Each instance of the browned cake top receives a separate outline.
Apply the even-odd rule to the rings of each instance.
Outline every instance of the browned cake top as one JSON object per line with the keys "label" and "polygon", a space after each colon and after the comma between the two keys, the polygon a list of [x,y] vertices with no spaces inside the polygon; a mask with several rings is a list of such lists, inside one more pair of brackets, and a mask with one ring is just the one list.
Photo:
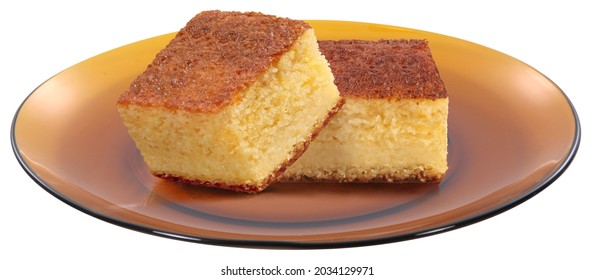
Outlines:
{"label": "browned cake top", "polygon": [[306,22],[251,12],[246,13],[234,12],[206,11],[198,14],[183,27],[171,42],[161,51],[143,73],[135,79],[128,90],[119,99],[118,104],[134,104],[144,106],[164,106],[169,108],[203,112],[214,112],[235,100],[239,92],[248,87],[267,69],[280,58],[305,31],[311,27]]}
{"label": "browned cake top", "polygon": [[431,54],[427,40],[383,40],[375,41],[353,40],[340,40],[336,41],[322,40],[319,44],[321,52],[325,55],[330,64],[333,73],[335,77],[335,83],[341,94],[350,97],[377,98],[412,98],[435,99],[447,97],[447,93]]}

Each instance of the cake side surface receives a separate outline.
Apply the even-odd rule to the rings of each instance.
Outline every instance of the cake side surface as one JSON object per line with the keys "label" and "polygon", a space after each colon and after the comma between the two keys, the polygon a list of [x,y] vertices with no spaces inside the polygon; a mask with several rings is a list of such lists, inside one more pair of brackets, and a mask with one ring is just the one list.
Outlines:
{"label": "cake side surface", "polygon": [[377,41],[339,40],[335,41],[319,41],[320,49],[331,65],[337,87],[346,100],[343,107],[305,152],[283,175],[282,181],[384,182],[421,183],[440,182],[447,170],[447,123],[449,102],[447,92],[432,57],[426,40],[383,40]]}
{"label": "cake side surface", "polygon": [[[265,177],[271,169],[278,169],[282,167],[275,162],[291,162],[305,150],[315,130],[315,135],[325,124],[330,115],[334,115],[342,105],[342,99],[333,81],[333,75],[326,60],[320,53],[314,31],[310,29],[297,41],[294,47],[281,57],[277,64],[267,71],[244,95],[253,97],[252,101],[239,104],[232,111],[231,122],[227,124],[230,131],[234,131],[238,140],[236,148],[257,162],[253,169],[260,171],[259,176]],[[291,143],[304,143],[296,146]],[[253,114],[254,110],[261,113]]]}
{"label": "cake side surface", "polygon": [[440,99],[388,100],[377,99],[347,98],[346,103],[299,159],[283,175],[282,181],[376,182],[415,183],[439,182],[447,170],[447,122],[448,100],[444,98]]}
{"label": "cake side surface", "polygon": [[[309,143],[340,107],[343,101],[333,81],[333,75],[325,58],[321,55],[313,29],[307,28],[287,49],[274,60],[270,60],[270,65],[242,90],[235,92],[231,101],[224,106],[215,106],[208,110],[201,103],[198,107],[176,102],[153,101],[150,96],[147,102],[131,102],[134,98],[124,97],[122,102],[118,102],[118,109],[130,134],[153,175],[166,179],[192,184],[229,189],[253,193],[262,191],[282,173],[305,149]],[[177,79],[174,74],[169,79]]]}

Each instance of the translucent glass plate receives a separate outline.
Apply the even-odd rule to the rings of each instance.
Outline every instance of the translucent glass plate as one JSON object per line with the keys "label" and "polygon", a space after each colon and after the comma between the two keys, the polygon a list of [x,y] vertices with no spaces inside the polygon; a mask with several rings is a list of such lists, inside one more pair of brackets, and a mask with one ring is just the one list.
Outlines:
{"label": "translucent glass plate", "polygon": [[221,245],[259,247],[323,248],[357,246],[407,240],[447,231],[471,224],[505,211],[532,197],[556,180],[569,165],[578,149],[581,132],[577,115],[566,95],[550,80],[532,67],[502,53],[467,41],[419,30],[366,23],[328,21],[309,21],[320,39],[348,39],[412,38],[427,39],[450,96],[449,143],[449,170],[442,184],[274,184],[261,194],[251,195],[171,183],[152,177],[126,131],[115,108],[117,98],[175,34],[168,34],[141,41],[106,52],[75,65],[52,77],[30,94],[15,115],[11,135],[15,155],[27,173],[45,190],[71,206],[92,216],[133,230],[182,240]]}

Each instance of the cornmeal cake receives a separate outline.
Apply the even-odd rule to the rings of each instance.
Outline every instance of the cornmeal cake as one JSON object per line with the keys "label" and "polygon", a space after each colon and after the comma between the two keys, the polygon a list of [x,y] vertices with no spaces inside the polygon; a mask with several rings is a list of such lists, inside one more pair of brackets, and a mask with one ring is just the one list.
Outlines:
{"label": "cornmeal cake", "polygon": [[327,181],[350,182],[440,182],[447,169],[447,134],[448,96],[433,59],[427,41],[423,40],[381,40],[377,41],[341,40],[339,41],[319,41],[320,49],[328,60],[335,77],[335,83],[347,102],[324,129],[299,160],[292,165],[283,176],[282,181]]}
{"label": "cornmeal cake", "polygon": [[281,174],[287,166],[295,160],[343,103],[335,84],[327,60],[321,55],[313,29],[305,22],[251,12],[246,13],[214,11],[205,11],[197,15],[186,24],[146,69],[119,98],[117,107],[127,129],[153,175],[163,178],[187,183],[254,193],[261,191]]}

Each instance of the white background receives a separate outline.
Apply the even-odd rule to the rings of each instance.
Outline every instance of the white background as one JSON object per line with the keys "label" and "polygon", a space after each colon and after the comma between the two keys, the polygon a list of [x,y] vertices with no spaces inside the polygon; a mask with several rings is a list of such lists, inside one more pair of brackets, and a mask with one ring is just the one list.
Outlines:
{"label": "white background", "polygon": [[[303,267],[345,265],[373,265],[375,275],[356,279],[525,279],[594,279],[594,244],[593,240],[594,191],[591,160],[593,156],[591,97],[594,93],[594,46],[592,42],[592,9],[585,6],[587,1],[373,1],[215,1],[53,1],[3,1],[0,5],[0,49],[1,139],[0,147],[3,178],[0,195],[0,279],[259,279],[255,277],[223,277],[218,275],[225,266],[260,266]],[[432,31],[475,42],[503,52],[531,65],[553,80],[572,100],[581,119],[583,132],[580,150],[572,165],[557,181],[532,199],[500,215],[458,230],[410,241],[366,247],[323,250],[268,250],[232,248],[190,243],[148,235],[109,224],[82,213],[54,198],[34,183],[18,164],[11,149],[9,135],[11,121],[19,105],[35,87],[65,68],[105,51],[146,38],[179,30],[194,14],[207,9],[256,11],[298,19],[329,19],[372,22]],[[303,277],[270,277],[268,279],[307,279]],[[317,277],[337,280],[342,277]]]}

